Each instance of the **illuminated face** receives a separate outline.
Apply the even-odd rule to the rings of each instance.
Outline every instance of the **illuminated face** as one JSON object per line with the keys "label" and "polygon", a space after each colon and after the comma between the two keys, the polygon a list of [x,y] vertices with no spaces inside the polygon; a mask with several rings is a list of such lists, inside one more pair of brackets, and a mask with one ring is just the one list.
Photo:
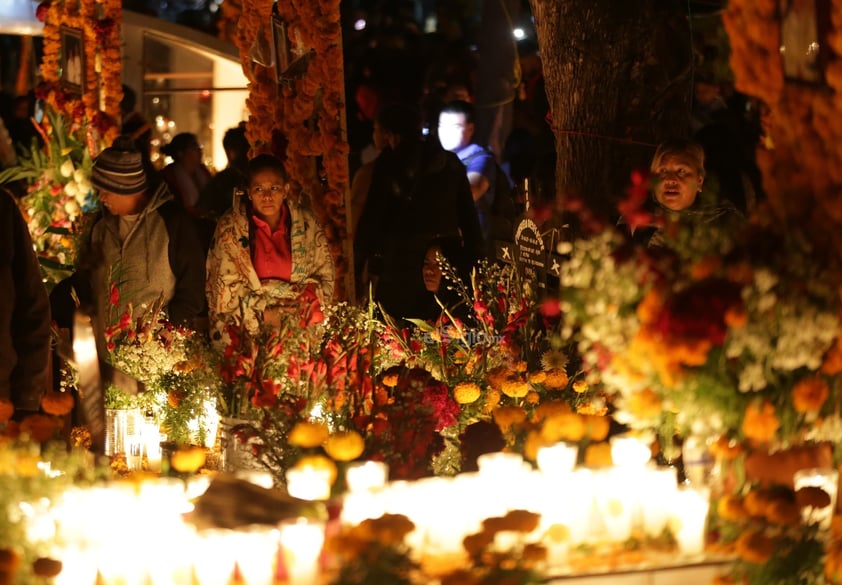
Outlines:
{"label": "illuminated face", "polygon": [[288,185],[281,174],[271,169],[265,169],[255,174],[249,185],[249,194],[255,213],[262,219],[268,223],[272,224],[274,219],[279,218],[281,208],[288,190]]}
{"label": "illuminated face", "polygon": [[123,216],[136,214],[143,210],[146,199],[145,192],[129,195],[117,194],[107,190],[99,189],[99,198],[105,208],[111,213],[117,216]]}
{"label": "illuminated face", "polygon": [[450,113],[444,112],[439,115],[438,132],[439,139],[443,149],[454,152],[469,144],[474,130],[474,124],[466,122],[465,115],[460,113]]}
{"label": "illuminated face", "polygon": [[426,290],[434,293],[438,291],[441,282],[442,272],[437,260],[437,254],[441,253],[440,247],[435,246],[428,249],[424,259],[422,275]]}
{"label": "illuminated face", "polygon": [[702,188],[704,177],[700,175],[692,161],[682,157],[669,155],[664,157],[653,171],[655,182],[655,198],[663,207],[675,211],[681,211],[692,205]]}

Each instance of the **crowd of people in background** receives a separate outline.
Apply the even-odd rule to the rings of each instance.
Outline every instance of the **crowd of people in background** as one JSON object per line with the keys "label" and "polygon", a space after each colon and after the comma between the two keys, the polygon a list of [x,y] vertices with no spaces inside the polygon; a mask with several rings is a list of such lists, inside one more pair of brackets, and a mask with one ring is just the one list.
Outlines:
{"label": "crowd of people in background", "polygon": [[[518,45],[522,82],[511,97],[512,123],[500,152],[474,140],[474,113],[485,105],[476,100],[479,55],[455,23],[440,23],[440,34],[423,34],[412,20],[395,18],[379,27],[371,26],[345,35],[347,115],[352,195],[347,224],[354,243],[355,301],[364,302],[371,296],[391,317],[432,319],[439,309],[434,296],[447,295],[436,263],[443,256],[464,276],[482,258],[494,259],[494,240],[512,236],[510,229],[494,230],[494,203],[514,192],[515,213],[529,213],[540,225],[553,220],[557,198],[554,173],[556,155],[537,44],[528,40]],[[275,322],[284,311],[310,322],[319,321],[322,306],[333,299],[335,271],[320,224],[306,203],[289,197],[289,183],[281,162],[271,157],[250,158],[244,127],[229,128],[222,142],[229,165],[213,174],[203,163],[203,146],[192,132],[178,133],[162,150],[173,162],[157,169],[149,159],[149,126],[137,110],[136,93],[126,87],[121,131],[125,134],[96,158],[92,182],[104,207],[88,242],[98,255],[88,257],[76,277],[75,286],[92,294],[91,303],[106,311],[108,273],[119,265],[133,285],[153,295],[138,303],[161,299],[173,319],[184,322],[210,316],[210,329],[221,339],[227,319],[236,313],[243,319],[241,300],[250,299],[248,319]],[[698,75],[693,111],[695,146],[674,145],[654,155],[652,170],[663,189],[653,191],[653,204],[663,211],[688,215],[699,206],[695,198],[704,183],[717,182],[719,194],[736,214],[747,215],[763,194],[752,153],[760,135],[754,114],[758,106],[706,75]],[[2,119],[14,148],[23,149],[40,139],[30,120],[35,116],[35,100],[29,95],[0,101]],[[67,319],[67,290],[60,285],[54,292],[54,318]],[[528,206],[523,187],[529,179]],[[721,201],[705,210],[724,208]],[[12,314],[0,306],[0,316]]]}

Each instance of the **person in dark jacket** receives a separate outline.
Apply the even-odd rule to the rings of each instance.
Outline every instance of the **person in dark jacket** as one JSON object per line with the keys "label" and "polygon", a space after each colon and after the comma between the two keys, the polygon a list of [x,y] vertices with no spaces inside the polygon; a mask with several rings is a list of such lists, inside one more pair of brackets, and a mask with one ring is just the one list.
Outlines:
{"label": "person in dark jacket", "polygon": [[0,195],[0,237],[3,243],[0,247],[0,314],[0,399],[10,400],[13,404],[17,415],[30,411],[34,412],[39,410],[41,398],[46,388],[50,350],[51,320],[47,293],[27,226],[13,198],[4,190]]}
{"label": "person in dark jacket", "polygon": [[374,298],[388,315],[397,318],[415,317],[423,308],[429,295],[422,278],[424,259],[430,242],[437,238],[457,238],[466,265],[474,265],[483,255],[483,240],[477,215],[464,167],[456,155],[445,150],[434,140],[422,140],[420,130],[420,114],[413,108],[403,105],[389,106],[378,114],[378,121],[386,135],[387,146],[377,159],[368,196],[360,218],[355,239],[355,269],[359,282],[365,282],[366,271],[373,288]]}
{"label": "person in dark jacket", "polygon": [[[106,326],[131,303],[136,317],[160,299],[170,321],[176,324],[192,326],[195,319],[205,311],[205,255],[193,220],[174,198],[164,182],[151,191],[147,187],[147,179],[140,155],[129,138],[120,136],[97,157],[92,168],[91,183],[98,191],[103,207],[101,214],[94,222],[80,267],[87,272],[98,314]],[[120,298],[116,305],[109,300],[112,283],[119,283]]]}

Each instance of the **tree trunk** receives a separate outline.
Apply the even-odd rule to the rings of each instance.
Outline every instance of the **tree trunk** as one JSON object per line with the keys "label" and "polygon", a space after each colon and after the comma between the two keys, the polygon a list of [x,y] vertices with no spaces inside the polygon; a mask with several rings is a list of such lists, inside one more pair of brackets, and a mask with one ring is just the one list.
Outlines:
{"label": "tree trunk", "polygon": [[556,186],[558,197],[580,196],[595,212],[612,217],[628,183],[631,171],[636,168],[647,168],[656,144],[669,136],[689,137],[692,59],[690,28],[680,2],[664,0],[530,0],[539,41],[557,151]]}

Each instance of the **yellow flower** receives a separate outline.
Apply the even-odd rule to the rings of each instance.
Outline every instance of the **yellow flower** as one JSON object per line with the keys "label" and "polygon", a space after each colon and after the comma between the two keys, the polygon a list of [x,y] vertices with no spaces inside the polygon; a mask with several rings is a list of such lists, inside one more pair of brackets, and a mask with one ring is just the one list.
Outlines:
{"label": "yellow flower", "polygon": [[496,408],[500,401],[502,397],[501,392],[497,389],[492,388],[486,391],[485,402],[483,406],[483,413],[489,414]]}
{"label": "yellow flower", "polygon": [[796,411],[800,413],[817,412],[822,406],[828,398],[830,391],[826,382],[818,377],[809,377],[799,381],[792,390],[793,400],[793,406]]}
{"label": "yellow flower", "polygon": [[575,392],[579,394],[584,393],[588,391],[589,387],[588,383],[584,380],[579,379],[575,381],[572,386],[572,388]]}
{"label": "yellow flower", "polygon": [[398,373],[388,374],[383,376],[382,380],[382,384],[387,387],[395,387],[398,382]]}
{"label": "yellow flower", "polygon": [[610,420],[605,416],[584,415],[584,421],[585,425],[588,430],[588,436],[591,441],[598,442],[603,441],[607,438],[610,428]]}
{"label": "yellow flower", "polygon": [[325,452],[333,459],[339,461],[351,461],[359,457],[363,452],[365,448],[365,443],[361,435],[355,431],[347,431],[331,434],[327,439],[324,446]]}
{"label": "yellow flower", "polygon": [[329,434],[329,429],[324,423],[318,422],[305,422],[298,422],[293,428],[289,435],[288,442],[289,445],[305,448],[311,448],[320,446],[325,442]]}
{"label": "yellow flower", "polygon": [[207,454],[206,449],[196,446],[191,446],[177,450],[172,454],[170,459],[172,467],[178,472],[187,473],[194,473],[200,469],[205,463]]}
{"label": "yellow flower", "polygon": [[476,384],[472,382],[462,382],[457,384],[453,391],[456,402],[460,404],[469,404],[473,403],[479,399],[482,393],[480,387]]}
{"label": "yellow flower", "polygon": [[539,403],[541,397],[539,393],[531,389],[527,394],[526,399],[526,403],[531,405],[535,405]]}
{"label": "yellow flower", "polygon": [[502,393],[512,398],[521,398],[527,395],[530,388],[529,384],[527,381],[520,379],[509,379],[504,381],[501,388]]}
{"label": "yellow flower", "polygon": [[795,503],[781,499],[777,499],[768,506],[766,512],[766,518],[771,523],[786,526],[798,526],[801,521],[801,516],[799,508]]}

